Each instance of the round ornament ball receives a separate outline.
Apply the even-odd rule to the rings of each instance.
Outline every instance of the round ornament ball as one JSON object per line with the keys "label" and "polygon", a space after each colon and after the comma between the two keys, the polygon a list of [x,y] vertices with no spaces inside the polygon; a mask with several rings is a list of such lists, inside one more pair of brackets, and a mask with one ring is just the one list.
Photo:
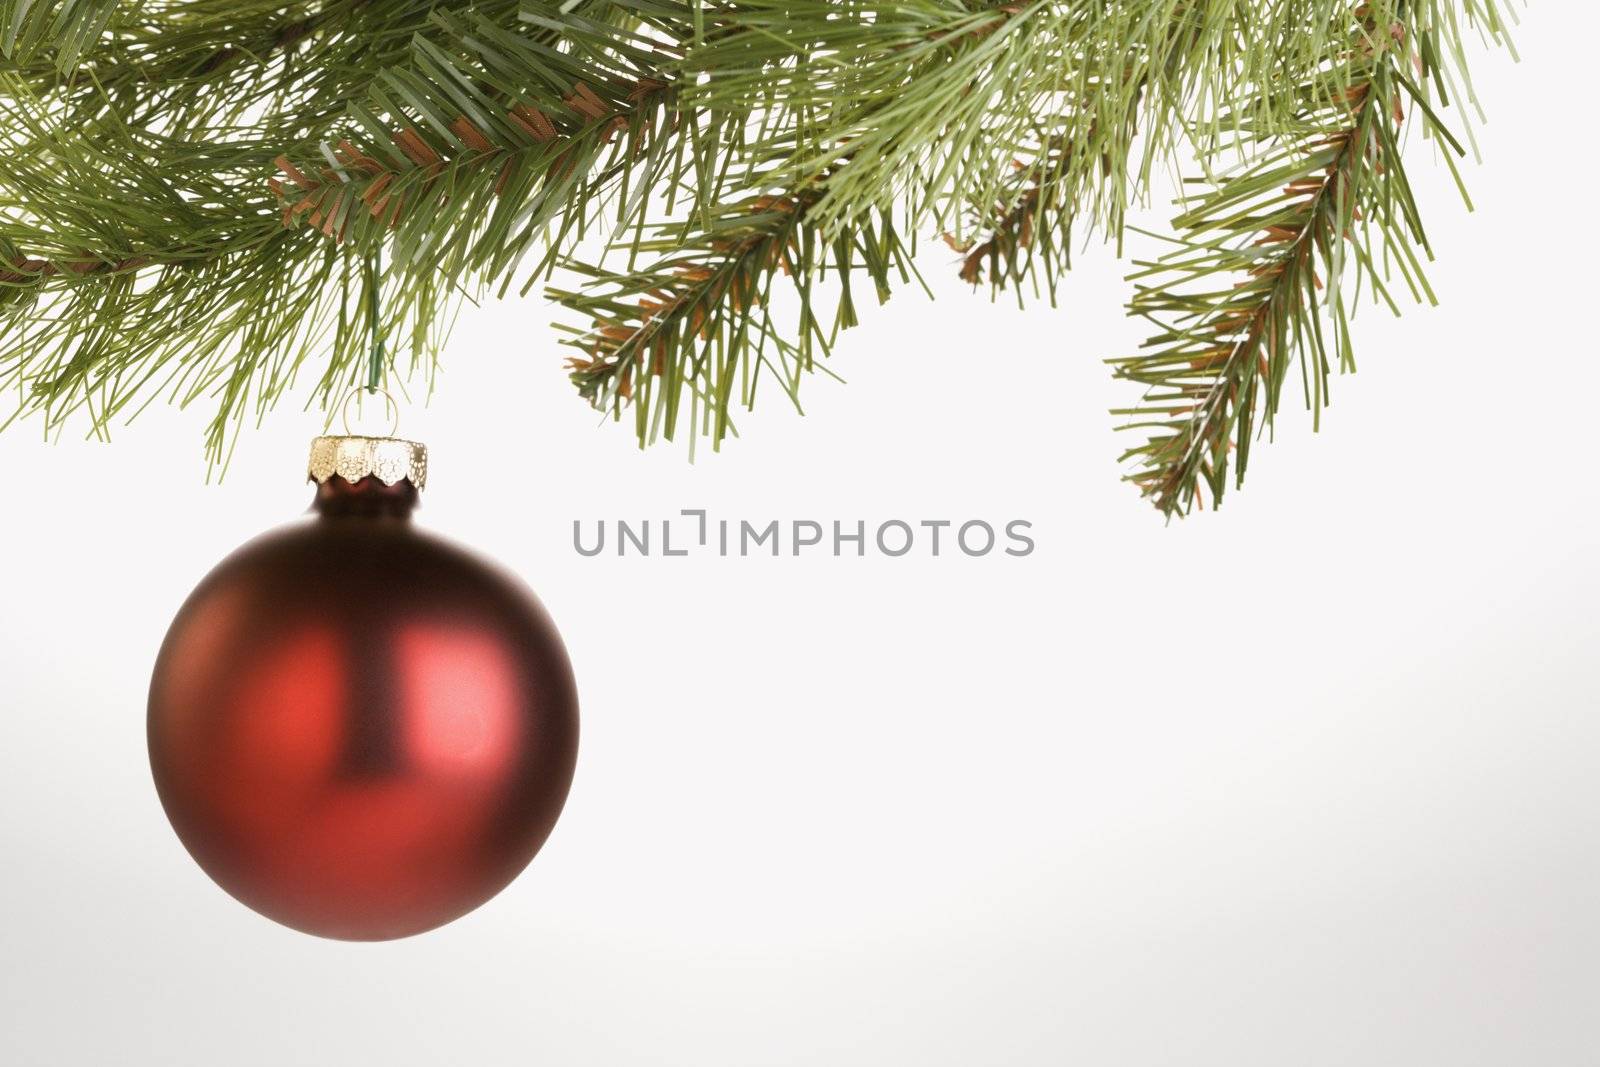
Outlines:
{"label": "round ornament ball", "polygon": [[182,606],[158,655],[148,703],[148,745],[155,784],[172,827],[200,867],[226,891],[255,911],[299,931],[346,940],[384,940],[412,935],[455,920],[493,897],[527,866],[554,827],[572,782],[578,739],[577,697],[570,664],[556,627],[535,598],[500,569],[415,527],[411,516],[426,478],[426,451],[396,438],[318,437],[309,467],[316,489],[312,516],[247,543],[212,570]]}

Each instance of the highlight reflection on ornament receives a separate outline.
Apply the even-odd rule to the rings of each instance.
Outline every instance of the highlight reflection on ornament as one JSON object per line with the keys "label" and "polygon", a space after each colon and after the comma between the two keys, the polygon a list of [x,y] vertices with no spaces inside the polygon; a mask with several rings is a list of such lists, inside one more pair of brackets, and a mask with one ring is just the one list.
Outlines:
{"label": "highlight reflection on ornament", "polygon": [[[173,828],[200,866],[231,895],[270,918],[312,934],[371,941],[406,936],[449,922],[483,903],[516,877],[540,848],[561,812],[574,770],[578,731],[576,691],[564,647],[546,612],[519,584],[476,557],[417,529],[410,520],[427,461],[417,445],[417,466],[372,473],[373,463],[340,466],[355,478],[319,471],[314,517],[252,541],[225,560],[196,588],[171,627],[154,669],[148,719],[150,757],[156,785]],[[370,438],[323,438],[319,449],[374,455]]]}

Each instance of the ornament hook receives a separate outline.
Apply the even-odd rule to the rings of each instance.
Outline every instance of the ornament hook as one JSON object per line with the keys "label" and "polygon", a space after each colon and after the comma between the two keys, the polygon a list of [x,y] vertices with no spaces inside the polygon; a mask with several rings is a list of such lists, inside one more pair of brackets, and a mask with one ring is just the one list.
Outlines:
{"label": "ornament hook", "polygon": [[342,405],[341,412],[344,429],[347,436],[356,436],[351,428],[350,413],[350,404],[362,396],[362,392],[381,394],[384,399],[385,411],[391,418],[390,428],[385,436],[392,438],[397,435],[400,422],[400,407],[393,395],[383,388],[360,387],[351,391]]}

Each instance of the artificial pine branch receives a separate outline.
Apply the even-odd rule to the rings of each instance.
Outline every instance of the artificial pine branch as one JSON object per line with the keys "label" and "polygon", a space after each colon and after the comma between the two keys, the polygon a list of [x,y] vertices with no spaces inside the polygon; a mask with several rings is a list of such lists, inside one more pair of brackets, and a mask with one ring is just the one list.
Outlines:
{"label": "artificial pine branch", "polygon": [[[1323,72],[1297,88],[1304,124],[1296,136],[1276,138],[1270,150],[1218,185],[1177,221],[1179,250],[1132,276],[1141,283],[1129,309],[1162,327],[1141,355],[1111,361],[1119,377],[1148,387],[1141,405],[1114,413],[1133,420],[1123,428],[1148,430],[1149,440],[1123,454],[1139,468],[1127,476],[1166,515],[1204,506],[1204,487],[1219,504],[1230,476],[1241,483],[1258,428],[1272,426],[1290,365],[1299,362],[1308,406],[1317,411],[1327,403],[1332,351],[1343,369],[1353,369],[1346,274],[1393,308],[1388,282],[1400,277],[1417,297],[1431,301],[1421,262],[1431,256],[1400,157],[1398,138],[1407,65],[1421,60],[1405,22],[1363,4],[1353,31],[1329,37],[1331,53]],[[1417,110],[1425,127],[1456,152],[1461,149],[1420,99]]]}
{"label": "artificial pine branch", "polygon": [[[424,209],[434,230],[471,229],[481,221],[469,213],[440,211],[462,196],[461,182],[474,177],[491,181],[493,192],[520,208],[522,198],[539,195],[540,181],[518,180],[533,169],[551,184],[589,172],[603,147],[624,134],[625,149],[612,158],[623,163],[649,155],[647,142],[682,133],[671,85],[657,76],[675,41],[689,32],[690,8],[676,0],[635,0],[627,4],[587,0],[576,4],[526,6],[521,12],[529,32],[509,32],[489,19],[435,14],[440,41],[418,41],[404,67],[384,69],[352,116],[367,144],[363,150],[346,137],[331,149],[324,143],[274,161],[294,187],[275,180],[272,188],[284,201],[286,224],[304,216],[337,240],[345,240],[359,211],[349,207],[354,199],[392,229],[406,213]],[[503,245],[472,267],[488,278],[498,277],[515,255]],[[548,206],[540,221],[569,206],[565,201]],[[653,39],[636,33],[642,23],[657,32]]]}
{"label": "artificial pine branch", "polygon": [[[634,243],[635,251],[661,255],[646,268],[621,274],[572,262],[568,266],[594,280],[582,290],[551,289],[552,298],[593,320],[591,328],[567,341],[583,353],[568,360],[573,383],[592,404],[616,417],[631,403],[641,446],[656,437],[673,438],[687,399],[691,429],[719,444],[732,428],[730,409],[735,400],[752,408],[762,373],[770,375],[798,409],[800,376],[815,369],[815,354],[825,353],[839,331],[857,323],[849,282],[853,271],[865,270],[882,301],[887,296],[891,274],[910,277],[910,258],[890,219],[884,214],[828,238],[810,217],[822,193],[807,190],[784,196],[761,194],[727,205],[711,207],[693,223],[662,225],[654,239]],[[792,342],[773,325],[773,282],[780,272],[791,280],[800,301]],[[831,323],[818,315],[813,287],[831,274],[840,286]]]}
{"label": "artificial pine branch", "polygon": [[[60,71],[70,71],[116,19],[123,6],[116,0],[86,0],[76,3],[71,0],[3,0],[0,4],[0,54],[9,62],[19,64],[39,60]],[[136,11],[143,5],[135,3],[126,6]]]}
{"label": "artificial pine branch", "polygon": [[[1318,307],[1343,365],[1351,362],[1342,274],[1384,298],[1396,274],[1426,296],[1418,265],[1426,251],[1391,129],[1367,117],[1351,90],[1410,101],[1411,127],[1447,139],[1434,110],[1471,99],[1461,41],[1472,27],[1503,41],[1498,0],[1372,0],[1360,17],[1374,28],[1404,22],[1405,38],[1363,54],[1349,32],[1350,0],[726,0],[0,0],[0,381],[53,433],[82,410],[97,433],[158,397],[217,404],[207,443],[218,459],[247,413],[263,414],[305,375],[322,403],[367,374],[368,341],[354,312],[381,290],[389,371],[427,373],[456,295],[534,285],[613,206],[611,244],[655,259],[618,274],[580,265],[590,284],[556,296],[595,324],[579,331],[572,377],[584,397],[617,416],[630,404],[641,441],[671,436],[682,412],[717,441],[732,428],[729,404],[750,404],[764,376],[789,394],[855,314],[847,279],[865,268],[880,300],[914,273],[900,233],[943,233],[964,252],[962,277],[1017,289],[1041,274],[1053,292],[1076,236],[1120,237],[1123,216],[1186,141],[1215,191],[1184,216],[1184,251],[1143,272],[1134,310],[1163,322],[1153,350],[1118,367],[1152,391],[1138,418],[1156,424],[1135,477],[1170,514],[1188,509],[1231,461],[1217,441],[1243,446],[1274,414],[1290,347],[1306,356],[1308,403],[1324,402],[1327,366]],[[1332,239],[1328,212],[1348,199],[1364,216],[1350,240]],[[1377,147],[1338,162],[1327,154],[1359,133]],[[1198,337],[1239,357],[1215,363],[1186,349]],[[1220,332],[1248,301],[1260,331]],[[374,280],[363,262],[382,245],[386,270]],[[1273,281],[1249,272],[1287,255]],[[796,297],[799,329],[776,329]],[[1239,292],[1214,281],[1226,271],[1244,275]],[[1237,173],[1221,163],[1236,148],[1247,158]],[[645,229],[655,211],[683,221]]]}
{"label": "artificial pine branch", "polygon": [[955,186],[976,195],[1006,177],[997,163],[996,145],[1014,144],[1033,124],[1042,102],[1067,88],[1074,76],[1072,58],[1094,25],[1097,5],[1030,0],[975,4],[957,0],[851,0],[818,8],[778,0],[744,0],[725,9],[721,33],[690,50],[683,66],[695,79],[690,99],[708,112],[732,117],[761,116],[747,155],[775,188],[822,190],[811,218],[825,228],[847,226],[867,208],[887,208],[899,198],[907,227],[943,217]]}
{"label": "artificial pine branch", "polygon": [[[138,410],[157,387],[180,404],[212,396],[219,405],[207,442],[213,459],[221,459],[241,416],[276,402],[307,358],[324,357],[316,388],[327,399],[364,373],[368,338],[349,327],[341,309],[366,302],[358,248],[329,256],[314,236],[285,232],[267,181],[274,159],[319,154],[336,116],[373,90],[361,68],[404,82],[419,50],[427,55],[433,41],[450,47],[483,23],[463,23],[442,10],[422,11],[405,0],[329,0],[313,54],[331,62],[305,72],[289,63],[290,49],[249,61],[273,94],[288,101],[305,92],[305,108],[223,134],[239,110],[226,101],[259,100],[264,90],[227,66],[210,65],[203,93],[187,73],[174,83],[177,92],[154,100],[128,96],[139,72],[119,65],[85,89],[42,74],[37,91],[20,77],[0,78],[0,107],[10,115],[2,133],[12,151],[0,154],[0,217],[10,250],[4,265],[15,323],[0,350],[0,381],[16,385],[25,402],[19,412],[39,411],[52,430],[74,411],[87,410],[98,433],[116,416]],[[397,252],[414,254],[382,279],[387,333],[411,338],[412,366],[426,359],[455,284],[483,261],[469,261],[467,239],[490,235],[486,258],[515,256],[502,213],[492,218],[485,189],[497,176],[472,175],[470,161],[455,161],[437,176],[390,146],[415,174],[393,185],[394,204],[424,177],[435,178],[432,215],[389,236]],[[625,140],[605,123],[593,122],[574,137],[586,154],[556,180],[541,183],[549,204],[514,236],[525,246],[538,237],[540,222],[584,201],[586,170],[607,139]],[[193,69],[198,57],[216,54],[216,37],[203,43],[187,25],[165,35],[139,32],[135,44],[154,70]],[[583,39],[584,24],[569,32],[558,22],[525,36],[533,49]],[[114,93],[130,109],[170,105],[161,131],[125,120]],[[389,31],[367,32],[367,20],[386,14],[408,33],[398,52]],[[486,0],[484,19],[519,11],[514,0]],[[438,226],[442,211],[465,214],[469,225],[452,232]],[[522,155],[551,162],[557,150],[535,141]],[[283,21],[251,12],[258,35]],[[527,183],[550,170],[532,166],[522,169]],[[437,239],[454,232],[461,242],[442,249]],[[508,207],[521,213],[527,197],[514,196]],[[118,319],[128,331],[99,328]],[[126,41],[104,50],[134,48]]]}
{"label": "artificial pine branch", "polygon": [[[1203,39],[1193,20],[1198,8],[1179,4],[1171,12],[1170,30],[1160,50],[1142,47],[1139,61],[1079,81],[1094,90],[1076,105],[1037,121],[1025,151],[1011,161],[1012,173],[1001,185],[993,203],[973,203],[971,231],[983,236],[964,240],[946,232],[945,242],[961,255],[958,276],[975,287],[983,284],[985,269],[992,292],[1011,286],[1021,298],[1021,286],[1041,268],[1052,305],[1060,277],[1070,269],[1074,221],[1083,215],[1091,225],[1104,225],[1113,239],[1120,239],[1126,205],[1127,172],[1146,87],[1157,66],[1187,66],[1190,57],[1177,54],[1176,44],[1195,49]],[[1172,113],[1162,111],[1151,116],[1148,154],[1170,138]],[[1119,83],[1115,92],[1104,91],[1112,78]]]}
{"label": "artificial pine branch", "polygon": [[943,238],[961,257],[957,276],[974,287],[984,284],[986,269],[991,289],[997,291],[1009,285],[1018,289],[1041,264],[1052,304],[1060,275],[1070,270],[1073,212],[1061,198],[1059,177],[1067,166],[1066,159],[1073,150],[1071,142],[1060,135],[1042,138],[1038,166],[1031,167],[1019,161],[1015,165],[1017,176],[991,217],[984,219],[984,238],[964,242],[947,232]]}
{"label": "artificial pine branch", "polygon": [[[1027,50],[1008,40],[1012,26],[1060,28],[1047,3],[1009,3],[973,10],[962,3],[888,4],[870,2],[837,5],[823,21],[794,5],[759,2],[729,8],[681,65],[687,96],[715,121],[734,129],[760,115],[756,132],[740,147],[738,181],[748,192],[731,203],[722,203],[718,186],[690,185],[689,222],[661,227],[655,240],[625,244],[633,252],[670,253],[644,269],[615,274],[585,263],[568,264],[591,281],[581,291],[551,290],[553,298],[595,321],[570,342],[585,353],[568,362],[580,394],[617,417],[632,403],[639,442],[674,437],[687,390],[691,427],[718,445],[732,428],[731,403],[753,406],[761,377],[772,376],[798,410],[800,381],[843,329],[857,322],[849,281],[853,271],[866,270],[881,303],[895,280],[908,281],[914,272],[886,200],[847,217],[839,215],[837,185],[855,182],[865,166],[880,166],[886,142],[839,136],[823,162],[804,162],[807,123],[793,94],[775,108],[761,106],[773,71],[791,93],[818,88],[817,69],[852,71],[846,56],[880,48],[911,66],[910,91],[871,93],[850,111],[852,128],[894,130],[909,116],[919,125],[961,131],[959,117],[940,113],[942,99],[966,95],[972,78],[1013,79],[1023,74],[1017,56]],[[792,341],[774,326],[770,313],[772,280],[781,272],[789,278],[800,305]],[[814,306],[818,286],[831,275],[840,288],[832,319],[825,328]],[[698,78],[726,64],[737,72],[731,77]]]}

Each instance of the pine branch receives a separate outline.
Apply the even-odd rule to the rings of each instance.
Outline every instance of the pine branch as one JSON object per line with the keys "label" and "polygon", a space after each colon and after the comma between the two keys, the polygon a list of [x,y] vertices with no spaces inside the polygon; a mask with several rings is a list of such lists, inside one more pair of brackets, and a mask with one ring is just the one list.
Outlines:
{"label": "pine branch", "polygon": [[142,10],[143,3],[122,4],[113,0],[0,0],[0,54],[10,63],[20,65],[41,57],[53,68],[64,72],[73,68],[84,53],[92,49],[120,14],[125,18]]}
{"label": "pine branch", "polygon": [[[1011,160],[1012,173],[998,185],[992,202],[977,201],[965,192],[971,230],[983,236],[965,239],[947,232],[945,242],[962,256],[957,276],[975,287],[983,283],[985,268],[992,293],[1011,286],[1021,299],[1021,287],[1041,268],[1050,302],[1054,305],[1057,282],[1070,268],[1074,225],[1082,219],[1120,241],[1130,177],[1131,153],[1149,83],[1164,69],[1184,69],[1199,81],[1192,60],[1207,39],[1204,25],[1193,20],[1204,8],[1179,3],[1170,11],[1169,29],[1155,47],[1135,42],[1136,61],[1117,56],[1118,68],[1080,77],[1078,90],[1087,94],[1056,115],[1034,121],[1025,149]],[[1188,86],[1181,83],[1148,118],[1147,158],[1170,147],[1175,115],[1172,103],[1186,98]],[[1083,71],[1097,61],[1092,52],[1075,58]]]}
{"label": "pine branch", "polygon": [[[675,35],[687,32],[688,7],[673,0],[621,3],[587,0],[578,4],[526,6],[521,12],[530,32],[516,32],[485,16],[433,15],[434,39],[416,41],[405,64],[384,67],[349,113],[353,129],[343,141],[350,159],[330,158],[325,143],[307,146],[278,164],[300,188],[288,203],[297,213],[312,209],[303,196],[365,177],[382,187],[409,170],[422,168],[429,183],[453,160],[470,160],[474,167],[513,162],[514,157],[563,137],[574,137],[596,123],[614,133],[628,129],[627,115],[668,87],[658,71]],[[676,32],[655,40],[638,35],[632,27],[644,8],[655,26],[671,25]],[[320,170],[325,158],[334,170]],[[365,139],[365,151],[354,146]]]}
{"label": "pine branch", "polygon": [[[1150,433],[1149,441],[1123,454],[1140,467],[1127,477],[1167,516],[1204,506],[1203,486],[1219,504],[1233,467],[1234,482],[1242,482],[1252,441],[1275,418],[1290,365],[1299,362],[1307,405],[1316,412],[1327,403],[1332,362],[1353,370],[1346,274],[1392,308],[1389,285],[1397,276],[1418,299],[1432,300],[1421,265],[1431,255],[1401,162],[1397,135],[1409,63],[1420,61],[1415,40],[1393,13],[1363,4],[1355,32],[1330,40],[1331,52],[1324,75],[1299,87],[1304,127],[1294,137],[1283,137],[1239,174],[1224,179],[1174,224],[1182,231],[1179,250],[1132,276],[1141,283],[1129,310],[1161,326],[1142,355],[1111,361],[1119,378],[1141,383],[1149,390],[1140,406],[1117,412]],[[1459,146],[1420,99],[1416,110],[1425,129],[1459,153]]]}
{"label": "pine branch", "polygon": [[[857,323],[850,282],[853,272],[865,270],[881,301],[888,298],[891,274],[911,277],[910,257],[887,215],[863,219],[843,233],[828,237],[810,216],[823,195],[815,189],[782,195],[761,194],[709,209],[702,222],[664,225],[654,240],[637,242],[637,251],[663,254],[645,269],[619,274],[580,264],[568,265],[595,280],[580,291],[551,289],[550,297],[593,320],[592,327],[567,342],[583,353],[568,360],[574,385],[595,406],[620,419],[623,408],[632,404],[640,445],[659,437],[673,439],[687,398],[690,428],[718,445],[733,428],[729,411],[734,400],[753,408],[762,374],[771,375],[798,410],[800,378],[816,368],[815,355],[825,354],[839,331]],[[790,342],[773,323],[774,283],[779,272],[791,281],[800,303]],[[815,285],[835,274],[840,291],[830,323],[817,314]]]}
{"label": "pine branch", "polygon": [[[1160,104],[1149,107],[1149,140],[1158,147],[1171,141],[1188,87],[1214,81],[1216,64],[1260,72],[1262,47],[1244,44],[1256,27],[1230,3],[1207,0],[1132,3],[1091,11],[1039,3],[973,8],[940,0],[911,4],[847,3],[820,19],[807,8],[758,0],[734,8],[709,43],[690,49],[683,67],[707,77],[689,96],[714,113],[736,122],[747,108],[760,115],[760,128],[741,155],[753,174],[752,195],[785,197],[803,208],[799,216],[826,242],[836,230],[853,238],[861,216],[841,223],[837,203],[876,203],[866,192],[840,193],[868,180],[895,186],[897,167],[922,174],[937,159],[940,180],[907,179],[916,188],[907,218],[918,217],[917,197],[936,205],[949,199],[943,181],[970,200],[969,181],[988,189],[987,157],[1025,138],[1040,147],[1043,164],[1013,168],[1027,184],[1001,201],[1007,206],[990,238],[966,251],[964,275],[974,281],[987,263],[997,281],[1021,280],[1041,249],[1050,284],[1068,260],[1073,222],[1086,207],[1118,228],[1130,174],[1129,156],[1144,94],[1160,89]],[[632,398],[633,351],[656,327],[630,307],[578,343],[594,350],[573,375],[585,396],[616,413]],[[728,390],[705,389],[714,440],[720,440],[728,421]],[[1053,122],[1043,122],[1016,100],[1035,102],[1046,95],[1077,102]],[[672,399],[664,435],[656,431],[661,412],[635,414],[640,441],[670,435],[678,407]],[[673,294],[673,280],[649,270],[615,281],[619,293],[656,284]],[[1135,46],[1104,51],[1106,23]],[[699,195],[690,209],[721,220],[726,213]],[[988,120],[998,110],[1005,118],[990,126],[967,113],[975,105]],[[619,389],[596,388],[616,375],[628,375]],[[605,332],[623,344],[621,354],[609,352]],[[782,102],[762,110],[763,94],[777,94]],[[809,278],[803,286],[802,310],[810,310]],[[728,354],[730,369],[740,366],[740,351]],[[587,307],[568,293],[562,296],[568,306]],[[683,299],[684,307],[699,307],[697,296]]]}
{"label": "pine branch", "polygon": [[[419,0],[187,0],[183,3],[144,2],[119,5],[117,15],[73,66],[62,66],[40,50],[18,58],[9,72],[35,96],[58,108],[76,124],[86,126],[114,115],[120,122],[169,134],[213,137],[254,127],[280,130],[279,139],[318,126],[341,113],[350,99],[363,92],[373,70],[404,59],[415,36],[429,37],[431,17],[441,4]],[[518,0],[453,0],[447,8],[469,8],[493,19],[515,18]],[[89,3],[67,4],[62,11],[81,18],[93,10]]]}
{"label": "pine branch", "polygon": [[943,236],[948,246],[961,255],[958,277],[975,287],[983,284],[986,268],[991,289],[1019,288],[1041,263],[1052,304],[1059,276],[1070,269],[1074,206],[1060,195],[1073,145],[1060,135],[1043,138],[1035,167],[1016,162],[1016,184],[1005,193],[983,239],[963,242],[949,232]]}
{"label": "pine branch", "polygon": [[[320,235],[286,229],[263,172],[289,151],[305,157],[294,123],[309,120],[313,147],[321,141],[326,105],[258,127],[237,127],[225,138],[180,129],[168,134],[124,122],[111,104],[50,103],[13,78],[0,98],[13,120],[5,128],[13,152],[0,155],[0,231],[12,251],[0,267],[15,322],[0,353],[0,381],[18,385],[24,413],[39,410],[52,430],[74,411],[88,409],[97,433],[116,415],[137,411],[158,382],[179,403],[213,395],[220,407],[207,441],[212,459],[221,459],[239,418],[282,397],[307,357],[323,359],[317,390],[327,399],[365,370],[368,340],[350,326],[343,309],[369,300],[359,262],[365,249],[386,232],[397,253],[382,284],[386,334],[410,339],[411,366],[428,366],[437,337],[433,325],[455,299],[452,286],[475,268],[501,269],[540,235],[544,222],[578,203],[604,150],[623,160],[617,171],[631,170],[659,101],[650,85],[628,115],[596,120],[579,108],[556,120],[565,143],[533,134],[518,145],[516,175],[508,158],[485,170],[475,128],[459,124],[457,137],[477,142],[446,161],[427,155],[433,137],[411,130],[386,156],[388,211],[380,225],[353,194],[385,179],[378,161],[343,142],[329,167],[299,178],[325,184],[297,218],[325,214],[317,223],[365,221],[358,247],[318,249]],[[397,56],[382,35],[345,69],[380,61],[384,75],[418,93],[406,56],[436,57],[466,34],[495,25],[454,19],[442,10],[429,17],[430,36],[414,37]],[[532,9],[552,24],[518,37],[536,50],[567,40],[583,46],[584,31]],[[340,26],[379,12],[386,0],[357,0],[340,6]],[[120,319],[145,331],[130,341],[100,326]],[[172,57],[216,54],[190,39]],[[401,202],[426,209],[400,219]],[[495,46],[513,34],[477,36]],[[83,128],[76,120],[92,110],[99,117]],[[524,125],[539,123],[538,114],[523,108]],[[587,73],[594,67],[570,60],[570,70]],[[436,224],[446,217],[465,223],[448,229]],[[409,346],[385,344],[392,356]]]}
{"label": "pine branch", "polygon": [[504,119],[521,134],[522,141],[493,140],[463,112],[449,121],[448,130],[455,142],[449,158],[413,127],[405,127],[390,137],[395,150],[382,159],[367,155],[344,138],[331,150],[332,164],[308,175],[283,155],[274,161],[288,183],[274,176],[267,185],[283,204],[283,221],[287,227],[302,222],[343,244],[363,211],[392,229],[416,212],[440,208],[460,191],[440,189],[447,174],[460,178],[487,172],[494,174],[494,195],[502,196],[522,169],[541,170],[545,180],[558,181],[575,172],[588,172],[596,152],[619,132],[636,134],[624,155],[640,155],[648,119],[630,122],[628,116],[651,116],[672,101],[668,85],[646,78],[635,80],[624,101],[604,100],[580,80],[562,100],[569,115],[558,127],[548,113],[519,102],[505,112]]}
{"label": "pine branch", "polygon": [[[1056,111],[1034,121],[1024,142],[1012,148],[1011,174],[996,186],[992,200],[964,194],[970,238],[947,233],[946,242],[962,254],[958,275],[975,286],[983,283],[986,269],[991,290],[1020,289],[1041,268],[1051,303],[1061,275],[1070,269],[1073,230],[1101,230],[1120,247],[1127,205],[1161,159],[1171,156],[1183,138],[1204,158],[1216,155],[1224,142],[1247,126],[1257,138],[1297,132],[1303,101],[1294,88],[1320,73],[1326,52],[1323,28],[1349,15],[1351,0],[1301,0],[1268,6],[1206,0],[1147,0],[1102,11],[1092,34],[1071,58],[1075,77]],[[1227,98],[1233,110],[1225,114],[1204,111],[1203,104]]]}
{"label": "pine branch", "polygon": [[[1348,366],[1346,274],[1385,303],[1395,277],[1426,299],[1419,265],[1427,249],[1399,160],[1395,128],[1370,117],[1405,96],[1414,128],[1454,146],[1434,109],[1473,99],[1460,53],[1464,26],[1502,34],[1495,0],[1374,0],[1360,9],[1369,29],[1404,21],[1403,41],[1349,30],[1350,0],[841,0],[823,5],[764,0],[183,0],[0,0],[0,311],[7,323],[0,377],[55,432],[71,412],[87,409],[96,432],[157,396],[218,404],[208,443],[217,459],[247,412],[263,412],[307,372],[322,401],[366,373],[367,347],[351,308],[371,303],[363,259],[382,244],[383,333],[397,372],[430,371],[441,322],[459,294],[532,286],[606,212],[614,246],[634,256],[621,274],[578,266],[590,283],[555,296],[593,324],[575,333],[572,378],[587,399],[617,417],[631,404],[640,441],[672,436],[681,416],[719,442],[768,375],[797,404],[798,383],[855,317],[850,278],[865,269],[880,300],[913,273],[899,233],[931,227],[965,250],[962,277],[1011,287],[1067,269],[1073,235],[1120,234],[1123,213],[1186,136],[1199,151],[1211,195],[1187,203],[1182,251],[1140,271],[1135,310],[1162,323],[1151,350],[1118,368],[1151,390],[1136,416],[1153,430],[1135,478],[1170,515],[1220,491],[1225,468],[1272,419],[1292,355],[1302,358],[1308,403],[1321,407],[1333,356]],[[1242,147],[1249,162],[1236,172],[1219,161]],[[645,228],[656,207],[684,221]],[[796,299],[799,328],[778,330]]]}
{"label": "pine branch", "polygon": [[[864,197],[854,216],[841,216],[839,188],[886,164],[881,155],[895,140],[873,140],[870,131],[897,129],[907,99],[931,115],[941,97],[962,99],[972,78],[990,75],[995,43],[1007,40],[1012,25],[1060,27],[1045,3],[1010,3],[975,11],[959,3],[847,3],[822,12],[760,0],[727,9],[713,29],[697,38],[680,68],[688,97],[721,124],[737,128],[755,119],[753,132],[732,157],[746,196],[729,205],[703,180],[687,188],[690,222],[664,227],[658,240],[625,245],[635,251],[688,251],[615,276],[587,264],[571,265],[593,280],[582,292],[552,291],[561,303],[594,318],[594,327],[571,342],[585,353],[569,363],[581,394],[616,418],[632,402],[640,444],[676,433],[686,384],[691,398],[690,424],[718,444],[733,427],[729,409],[735,399],[750,408],[763,372],[774,374],[797,409],[800,380],[841,330],[857,321],[848,282],[852,270],[866,269],[881,300],[887,299],[894,275],[910,280],[909,257],[890,218],[890,200],[880,195]],[[772,280],[779,269],[788,276],[800,300],[799,323],[791,342],[776,330],[769,312]],[[801,117],[803,102],[822,92],[866,101],[848,109],[844,123],[832,126]],[[848,58],[894,59],[872,93],[825,84],[832,72],[855,78],[860,68]],[[815,285],[832,270],[843,288],[830,327],[823,329],[813,308]],[[996,85],[1021,75],[1022,43],[1004,44]],[[942,114],[936,124],[948,133],[964,127]],[[912,69],[913,92],[897,83]],[[824,156],[808,155],[818,143],[828,145]],[[768,79],[776,70],[781,89]]]}
{"label": "pine branch", "polygon": [[1031,126],[1041,101],[1068,85],[1073,44],[1088,34],[1096,14],[1086,6],[1039,0],[972,4],[959,0],[850,0],[817,8],[774,0],[743,0],[726,11],[724,28],[712,40],[699,42],[685,58],[685,74],[696,76],[690,100],[708,112],[738,120],[759,114],[758,134],[749,147],[750,165],[782,188],[826,187],[812,217],[824,227],[845,224],[866,207],[882,208],[903,196],[907,225],[918,225],[927,216],[940,217],[953,185],[962,184],[976,195],[1000,176],[987,170],[995,144],[1015,142],[1017,131]]}
{"label": "pine branch", "polygon": [[[321,10],[284,20],[275,28],[268,31],[264,38],[254,45],[225,44],[200,61],[193,71],[193,77],[203,79],[235,63],[259,64],[273,61],[280,53],[292,51],[308,39],[332,26],[345,10],[338,7],[326,7]],[[363,5],[368,0],[351,0],[350,10]]]}
{"label": "pine branch", "polygon": [[408,67],[385,71],[371,89],[368,103],[350,112],[364,148],[348,139],[319,147],[323,160],[279,158],[278,167],[291,181],[271,183],[283,204],[286,225],[303,219],[340,242],[359,232],[366,244],[395,229],[393,266],[403,274],[422,269],[455,285],[506,284],[526,253],[541,240],[546,250],[531,275],[544,273],[612,193],[622,191],[621,214],[640,218],[645,192],[682,180],[686,167],[701,168],[717,153],[721,131],[682,109],[666,66],[693,30],[690,7],[678,0],[592,1],[577,5],[524,7],[523,18],[532,31],[517,34],[482,19],[435,18],[444,32],[438,46],[422,42]]}

